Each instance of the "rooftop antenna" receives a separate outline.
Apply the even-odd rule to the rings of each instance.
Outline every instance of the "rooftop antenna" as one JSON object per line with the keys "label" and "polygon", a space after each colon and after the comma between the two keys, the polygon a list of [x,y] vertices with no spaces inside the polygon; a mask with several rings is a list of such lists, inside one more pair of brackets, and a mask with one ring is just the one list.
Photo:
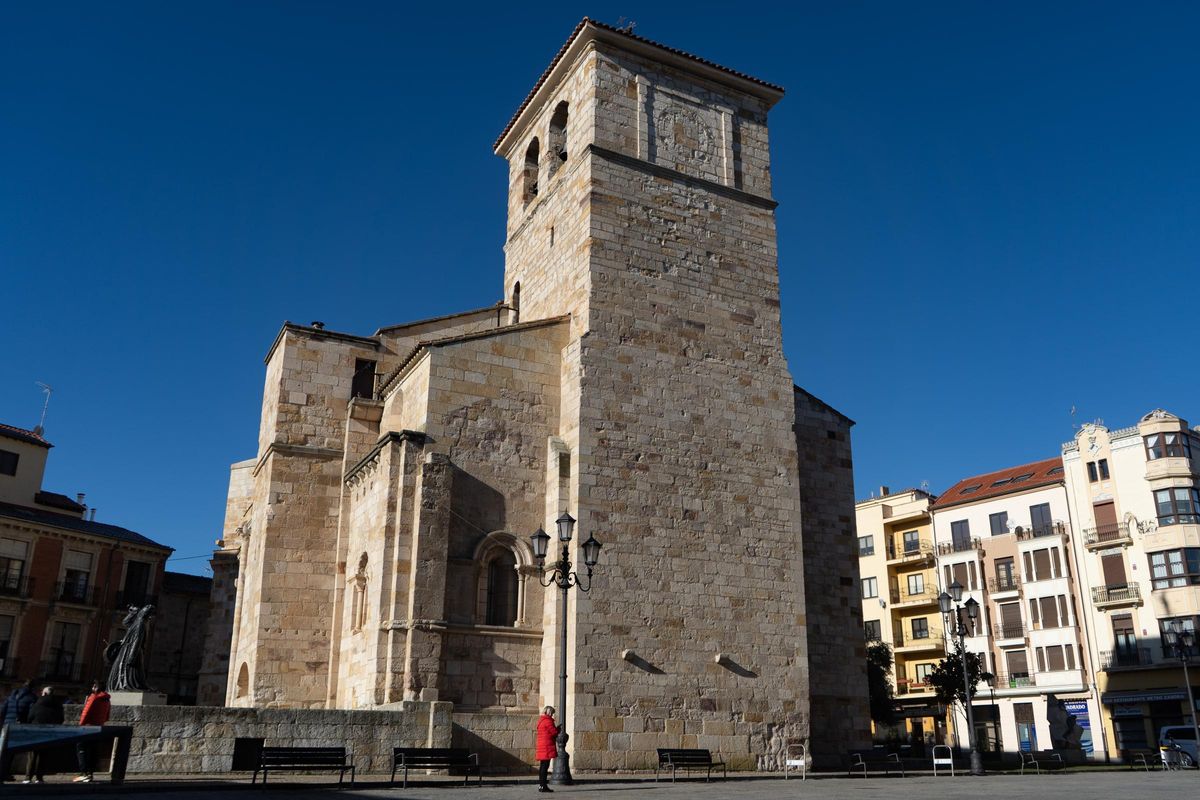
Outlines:
{"label": "rooftop antenna", "polygon": [[1069,414],[1070,414],[1071,420],[1072,429],[1077,429],[1078,427],[1075,422],[1075,418],[1077,411],[1076,406],[1073,404],[1071,407]]}
{"label": "rooftop antenna", "polygon": [[52,387],[45,383],[39,381],[35,383],[45,393],[45,398],[40,421],[34,432],[40,436],[44,430],[44,424],[51,395],[53,391]]}

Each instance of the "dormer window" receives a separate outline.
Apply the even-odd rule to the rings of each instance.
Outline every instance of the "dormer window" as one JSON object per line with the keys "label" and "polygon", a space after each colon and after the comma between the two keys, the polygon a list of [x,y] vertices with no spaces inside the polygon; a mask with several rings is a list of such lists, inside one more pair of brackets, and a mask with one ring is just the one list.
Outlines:
{"label": "dormer window", "polygon": [[538,195],[538,176],[540,153],[540,144],[536,137],[530,142],[525,155],[523,174],[523,201],[526,205]]}
{"label": "dormer window", "polygon": [[562,101],[557,106],[550,120],[548,141],[549,151],[551,157],[548,166],[549,172],[552,177],[561,164],[566,162],[568,157],[567,142],[568,102]]}

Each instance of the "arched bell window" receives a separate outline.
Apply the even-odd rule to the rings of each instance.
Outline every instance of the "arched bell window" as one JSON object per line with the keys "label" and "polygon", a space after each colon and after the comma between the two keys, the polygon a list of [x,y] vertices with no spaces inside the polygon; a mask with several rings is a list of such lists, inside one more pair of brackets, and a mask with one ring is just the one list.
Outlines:
{"label": "arched bell window", "polygon": [[240,667],[236,683],[236,698],[242,698],[248,696],[249,692],[249,678],[248,665],[243,662]]}
{"label": "arched bell window", "polygon": [[487,535],[476,547],[473,560],[477,566],[477,586],[475,620],[480,624],[505,627],[520,627],[528,625],[526,593],[529,585],[528,579],[534,572],[532,551],[524,540],[507,531],[497,531]]}
{"label": "arched bell window", "polygon": [[567,140],[568,103],[562,100],[556,107],[549,124],[548,147],[549,155],[548,170],[551,177],[555,174],[561,164],[565,163],[568,157]]}
{"label": "arched bell window", "polygon": [[540,145],[536,136],[530,143],[526,151],[523,170],[523,201],[526,205],[538,195],[538,176],[540,156]]}

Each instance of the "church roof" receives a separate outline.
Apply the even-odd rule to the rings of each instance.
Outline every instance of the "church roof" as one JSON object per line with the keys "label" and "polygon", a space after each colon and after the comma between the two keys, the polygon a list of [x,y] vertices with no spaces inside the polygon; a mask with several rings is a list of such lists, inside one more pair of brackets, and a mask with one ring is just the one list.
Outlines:
{"label": "church roof", "polygon": [[716,63],[680,49],[674,48],[635,34],[628,30],[609,25],[584,17],[576,27],[540,77],[496,140],[493,149],[498,152],[501,144],[510,132],[559,64],[565,57],[575,42],[588,28],[623,37],[630,42],[651,47],[681,58],[701,66],[750,83],[767,90],[774,95],[782,95],[786,90],[782,87]]}
{"label": "church roof", "polygon": [[937,509],[999,496],[1006,494],[1064,482],[1062,457],[1055,457],[962,479],[939,496],[933,507]]}

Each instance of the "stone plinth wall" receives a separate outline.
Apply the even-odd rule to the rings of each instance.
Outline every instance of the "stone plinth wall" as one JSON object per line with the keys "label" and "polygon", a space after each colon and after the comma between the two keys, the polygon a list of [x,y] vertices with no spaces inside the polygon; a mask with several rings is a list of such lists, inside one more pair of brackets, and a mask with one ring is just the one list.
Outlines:
{"label": "stone plinth wall", "polygon": [[[359,773],[390,772],[392,747],[448,747],[451,741],[451,703],[405,701],[398,710],[385,711],[161,706],[113,706],[110,724],[134,726],[129,769],[131,773],[173,774],[230,772],[235,740],[240,737],[263,738],[266,746],[344,746],[353,753]],[[67,710],[67,718],[78,717],[78,708]]]}
{"label": "stone plinth wall", "polygon": [[452,746],[466,748],[478,754],[483,771],[493,773],[525,774],[533,771],[537,764],[535,757],[535,734],[538,712],[506,711],[484,711],[472,713],[453,713]]}

